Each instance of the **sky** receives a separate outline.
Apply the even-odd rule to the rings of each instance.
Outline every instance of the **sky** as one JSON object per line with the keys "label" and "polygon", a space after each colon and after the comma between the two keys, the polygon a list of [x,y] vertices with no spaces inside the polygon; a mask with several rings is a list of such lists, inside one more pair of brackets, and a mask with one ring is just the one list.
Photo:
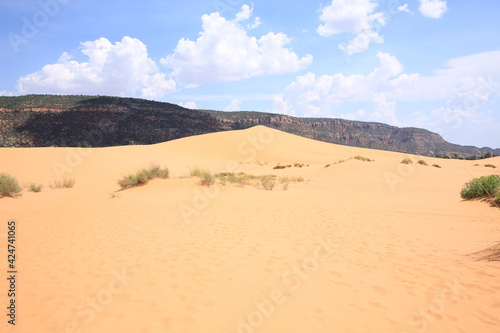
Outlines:
{"label": "sky", "polygon": [[359,0],[303,1],[187,0],[183,1],[155,0],[128,1],[102,0],[2,0],[0,7],[0,95],[51,94],[106,95],[142,98],[173,103],[190,108],[232,111],[260,111],[307,117],[339,118],[379,122],[401,127],[419,127],[438,133],[449,142],[465,145],[500,148],[500,36],[500,2],[496,0]]}

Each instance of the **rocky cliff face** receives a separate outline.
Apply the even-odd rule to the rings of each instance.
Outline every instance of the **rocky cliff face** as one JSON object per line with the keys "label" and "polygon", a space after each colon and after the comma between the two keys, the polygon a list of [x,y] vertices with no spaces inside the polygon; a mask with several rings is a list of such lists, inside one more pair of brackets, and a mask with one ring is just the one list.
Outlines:
{"label": "rocky cliff face", "polygon": [[191,110],[173,104],[149,101],[138,99],[88,96],[67,96],[31,95],[16,97],[0,97],[0,147],[36,147],[66,145],[71,146],[81,145],[102,146],[137,144],[151,144],[189,136],[227,130],[248,128],[257,125],[263,125],[298,135],[322,141],[353,146],[396,151],[424,155],[457,155],[466,157],[472,155],[483,155],[489,152],[500,156],[500,149],[466,147],[448,143],[439,135],[423,129],[413,128],[400,128],[379,123],[360,122],[341,119],[311,118],[300,118],[283,115],[254,112],[231,112]]}

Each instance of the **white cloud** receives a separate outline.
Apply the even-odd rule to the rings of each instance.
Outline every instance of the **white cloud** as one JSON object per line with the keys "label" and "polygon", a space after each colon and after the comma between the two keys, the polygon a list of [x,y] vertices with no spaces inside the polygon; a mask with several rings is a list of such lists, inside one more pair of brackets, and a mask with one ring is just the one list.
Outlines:
{"label": "white cloud", "polygon": [[408,13],[412,13],[411,12],[408,7],[408,6],[407,2],[406,4],[398,6],[397,9],[400,11]]}
{"label": "white cloud", "polygon": [[248,29],[253,29],[259,26],[261,23],[260,17],[256,17],[253,23],[252,24],[248,24]]}
{"label": "white cloud", "polygon": [[375,111],[370,116],[370,120],[374,121],[386,123],[392,125],[398,125],[398,121],[396,119],[396,101],[387,101],[386,96],[382,93],[374,95],[373,102],[375,107]]}
{"label": "white cloud", "polygon": [[233,99],[224,109],[224,111],[240,111],[239,105],[240,105],[242,101],[237,99]]}
{"label": "white cloud", "polygon": [[370,43],[383,43],[383,38],[374,30],[385,25],[387,18],[383,13],[373,13],[378,4],[372,0],[333,0],[330,5],[322,9],[319,19],[323,22],[317,29],[318,34],[322,36],[327,37],[338,34],[346,33],[355,35],[345,47],[343,43],[339,44],[339,48],[350,55],[364,51],[369,48]]}
{"label": "white cloud", "polygon": [[363,109],[361,109],[356,112],[347,114],[342,114],[341,113],[340,118],[342,118],[350,120],[364,120],[366,115],[366,111]]}
{"label": "white cloud", "polygon": [[368,49],[371,43],[376,43],[380,44],[384,42],[383,38],[376,32],[371,30],[367,30],[360,33],[354,38],[350,40],[348,45],[344,47],[343,43],[339,44],[339,48],[345,52],[349,55],[352,55],[356,53],[362,52]]}
{"label": "white cloud", "polygon": [[8,91],[3,90],[1,91],[0,92],[0,96],[13,96],[13,93],[12,92],[8,92]]}
{"label": "white cloud", "polygon": [[187,102],[178,104],[181,106],[189,109],[197,109],[197,106],[195,102],[193,101],[189,101]]}
{"label": "white cloud", "polygon": [[317,32],[322,36],[327,37],[341,33],[358,33],[364,30],[371,29],[373,21],[379,20],[383,14],[379,13],[375,14],[371,14],[377,6],[377,4],[371,0],[332,0],[332,3],[328,6],[322,9],[321,14],[319,19],[324,23],[317,28]]}
{"label": "white cloud", "polygon": [[253,8],[250,8],[248,5],[244,4],[241,8],[240,12],[237,13],[235,19],[236,22],[247,20],[251,17],[253,10]]}
{"label": "white cloud", "polygon": [[438,0],[418,0],[420,3],[419,9],[420,13],[426,17],[433,18],[440,18],[447,10],[447,3],[446,1]]}
{"label": "white cloud", "polygon": [[278,95],[273,104],[274,112],[293,114],[294,113],[307,116],[320,116],[327,117],[332,115],[332,108],[343,102],[370,102],[377,103],[375,109],[376,113],[371,116],[375,118],[389,119],[392,123],[396,123],[394,114],[395,102],[387,102],[387,98],[396,94],[402,89],[409,89],[418,82],[419,74],[403,74],[403,67],[396,57],[378,51],[379,66],[367,75],[357,74],[346,76],[340,73],[329,75],[316,76],[316,74],[310,72],[302,76],[298,76],[286,89],[282,96]]}
{"label": "white cloud", "polygon": [[259,38],[249,35],[240,22],[250,17],[252,11],[245,4],[234,20],[227,20],[217,12],[202,16],[202,31],[195,42],[184,38],[179,41],[173,53],[161,60],[162,64],[173,69],[172,76],[177,78],[179,83],[185,85],[194,85],[207,82],[216,82],[233,81],[257,76],[295,72],[306,68],[311,64],[313,57],[309,54],[301,58],[291,50],[284,47],[292,41],[285,34],[271,32]]}
{"label": "white cloud", "polygon": [[45,65],[41,70],[19,78],[17,88],[20,93],[51,93],[74,94],[101,94],[125,96],[138,94],[142,97],[160,97],[175,90],[175,82],[171,79],[167,78],[165,74],[160,72],[155,62],[149,58],[146,46],[140,40],[126,36],[121,41],[113,44],[106,38],[101,38],[94,41],[82,42],[80,50],[88,58],[88,62],[79,62],[75,60],[66,52],[62,54],[57,63]]}

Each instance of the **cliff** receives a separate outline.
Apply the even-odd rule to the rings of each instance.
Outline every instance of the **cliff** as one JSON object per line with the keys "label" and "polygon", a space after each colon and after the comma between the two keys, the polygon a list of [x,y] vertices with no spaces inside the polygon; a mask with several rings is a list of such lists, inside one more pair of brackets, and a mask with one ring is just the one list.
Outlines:
{"label": "cliff", "polygon": [[481,148],[451,144],[435,133],[420,128],[401,128],[380,123],[364,122],[327,118],[301,118],[284,115],[256,112],[229,112],[187,109],[174,104],[151,101],[141,99],[93,96],[29,95],[14,97],[0,97],[0,147],[37,147],[62,145],[73,146],[81,145],[104,146],[157,143],[193,135],[229,130],[248,128],[257,125],[263,125],[301,136],[327,142],[353,146],[387,150],[423,155],[474,156],[481,156],[487,153],[500,155],[500,149]]}

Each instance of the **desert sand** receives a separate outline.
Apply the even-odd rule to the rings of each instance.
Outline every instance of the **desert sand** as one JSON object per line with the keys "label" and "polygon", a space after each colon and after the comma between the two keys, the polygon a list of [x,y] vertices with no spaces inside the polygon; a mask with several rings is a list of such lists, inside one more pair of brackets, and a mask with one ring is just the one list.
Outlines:
{"label": "desert sand", "polygon": [[[406,154],[326,144],[259,126],[245,130],[201,135],[153,145],[100,148],[0,148],[0,171],[14,175],[21,184],[39,183],[45,185],[41,193],[24,192],[21,198],[0,198],[0,220],[2,332],[36,333],[103,332],[237,332],[338,333],[500,332],[500,263],[475,260],[470,254],[500,241],[500,210],[483,201],[463,201],[459,196],[463,184],[475,177],[495,173],[482,162],[423,158],[430,166],[415,164],[421,157]],[[221,185],[201,186],[197,177],[185,177],[195,165],[216,172],[233,171],[257,175],[300,176],[306,181],[291,183],[286,191],[279,183],[271,192],[254,186]],[[16,326],[7,324],[7,221],[17,221],[17,269]],[[170,169],[170,179],[153,179],[147,185],[121,191],[116,180],[154,162]],[[61,177],[75,179],[74,188],[50,189],[49,183]],[[305,166],[273,170],[276,164],[301,163]],[[368,162],[348,158],[358,155],[375,160]],[[414,165],[401,165],[402,158],[412,158]],[[500,167],[500,157],[487,161]]]}

